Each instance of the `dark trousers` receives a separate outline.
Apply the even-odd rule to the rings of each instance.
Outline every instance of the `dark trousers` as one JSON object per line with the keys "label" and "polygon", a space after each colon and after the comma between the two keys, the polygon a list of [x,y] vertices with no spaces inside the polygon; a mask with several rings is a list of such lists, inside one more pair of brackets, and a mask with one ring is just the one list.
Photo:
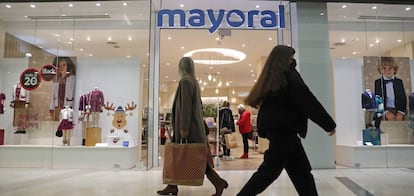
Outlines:
{"label": "dark trousers", "polygon": [[248,141],[249,135],[252,133],[242,133],[243,147],[243,151],[244,153],[248,153],[249,147]]}
{"label": "dark trousers", "polygon": [[268,131],[269,138],[269,149],[265,151],[263,162],[237,195],[240,196],[251,196],[256,195],[262,192],[275,180],[279,177],[283,169],[285,169],[293,184],[300,196],[318,196],[315,183],[312,173],[311,175],[311,166],[303,147],[299,137],[295,134],[285,134],[269,133],[272,131]]}

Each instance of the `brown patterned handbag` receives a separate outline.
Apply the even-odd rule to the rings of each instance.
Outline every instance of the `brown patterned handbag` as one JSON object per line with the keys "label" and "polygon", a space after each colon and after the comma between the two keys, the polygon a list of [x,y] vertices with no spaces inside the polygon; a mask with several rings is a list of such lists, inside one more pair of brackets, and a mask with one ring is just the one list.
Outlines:
{"label": "brown patterned handbag", "polygon": [[164,164],[163,171],[163,184],[176,185],[201,186],[203,183],[205,173],[207,165],[207,151],[208,149],[205,143],[179,143],[167,143],[165,146]]}

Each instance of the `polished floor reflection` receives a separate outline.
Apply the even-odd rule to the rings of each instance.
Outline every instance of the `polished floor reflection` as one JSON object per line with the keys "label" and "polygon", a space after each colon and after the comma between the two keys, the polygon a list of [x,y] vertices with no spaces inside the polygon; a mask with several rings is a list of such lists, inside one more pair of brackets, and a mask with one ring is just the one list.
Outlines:
{"label": "polished floor reflection", "polygon": [[[0,168],[0,196],[57,196],[141,196],[156,195],[156,190],[163,188],[161,167],[149,171],[127,170],[86,170],[19,168]],[[341,168],[341,169],[314,170],[313,173],[315,177],[319,195],[334,196],[364,195],[387,196],[406,196],[413,195],[414,191],[414,170],[406,168],[356,169]],[[254,171],[252,170],[218,170],[219,174],[229,182],[229,188],[225,190],[224,195],[229,196],[233,196],[238,192]],[[286,173],[284,171],[279,179],[272,184],[266,191],[261,194],[267,196],[282,195],[284,196],[297,195],[295,190]],[[193,187],[185,186],[179,187],[179,191],[178,195],[187,196],[206,196],[214,194],[214,188],[206,178],[202,187]]]}

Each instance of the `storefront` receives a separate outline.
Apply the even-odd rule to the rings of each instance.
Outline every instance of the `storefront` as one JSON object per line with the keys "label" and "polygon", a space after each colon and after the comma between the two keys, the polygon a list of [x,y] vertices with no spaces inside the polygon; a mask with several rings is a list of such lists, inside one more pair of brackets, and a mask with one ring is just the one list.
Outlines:
{"label": "storefront", "polygon": [[[179,78],[176,67],[179,58],[192,50],[210,48],[223,48],[234,49],[245,54],[244,58],[236,56],[224,59],[215,50],[215,55],[204,51],[191,53],[193,58],[199,61],[197,69],[204,102],[217,109],[223,100],[231,101],[233,111],[241,103],[258,76],[269,52],[277,44],[291,45],[296,49],[299,69],[304,79],[338,123],[336,138],[329,137],[314,124],[309,123],[309,134],[304,142],[313,166],[317,168],[334,168],[336,164],[351,167],[387,167],[412,166],[414,161],[410,159],[396,163],[401,154],[411,153],[414,142],[410,118],[408,97],[412,93],[414,24],[414,4],[402,1],[397,4],[385,4],[365,1],[360,3],[265,1],[227,1],[215,4],[208,1],[173,2],[172,1],[78,1],[74,2],[50,1],[12,2],[0,4],[0,92],[6,98],[1,100],[4,112],[0,113],[1,144],[0,152],[0,167],[79,168],[97,168],[148,169],[159,166],[162,155],[158,129],[168,123],[171,104]],[[375,90],[374,82],[381,76],[375,67],[384,59],[378,57],[392,57],[399,65],[396,77],[403,79],[407,100],[404,121],[381,121],[381,146],[364,146],[362,130],[366,128],[361,102],[361,94],[367,89]],[[222,60],[240,61],[226,65],[217,64]],[[62,137],[55,136],[59,126],[62,130]]]}

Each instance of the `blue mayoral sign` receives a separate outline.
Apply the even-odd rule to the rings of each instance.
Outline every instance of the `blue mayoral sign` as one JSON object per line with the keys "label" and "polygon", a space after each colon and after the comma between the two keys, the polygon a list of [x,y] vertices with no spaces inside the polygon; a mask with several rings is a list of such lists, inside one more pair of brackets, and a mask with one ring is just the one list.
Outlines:
{"label": "blue mayoral sign", "polygon": [[[285,24],[284,5],[279,5],[279,10],[277,14],[275,11],[269,10],[251,10],[247,12],[247,14],[240,10],[235,9],[227,11],[223,9],[220,9],[217,11],[211,9],[207,9],[206,11],[199,9],[193,9],[188,11],[189,15],[187,18],[185,10],[176,9],[172,10],[168,9],[163,9],[158,12],[157,19],[157,27],[164,27],[164,16],[168,17],[168,28],[184,27],[199,28],[206,28],[206,21],[207,19],[210,25],[208,29],[210,33],[214,33],[224,22],[229,27],[235,28],[239,28],[247,25],[248,28],[256,28],[258,27],[268,29],[281,28],[285,28]],[[254,24],[256,18],[260,19],[260,24]],[[177,18],[179,22],[179,27],[175,23],[175,19]],[[237,15],[236,19],[233,18]]]}

